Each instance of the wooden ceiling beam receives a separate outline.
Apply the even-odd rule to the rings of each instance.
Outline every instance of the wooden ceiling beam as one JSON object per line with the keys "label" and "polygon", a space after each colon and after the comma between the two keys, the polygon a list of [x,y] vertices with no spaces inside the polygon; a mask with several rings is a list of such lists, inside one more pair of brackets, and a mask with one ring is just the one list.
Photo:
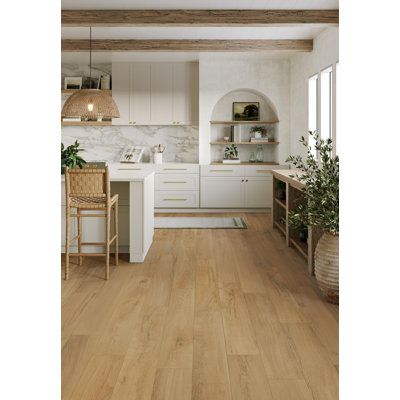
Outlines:
{"label": "wooden ceiling beam", "polygon": [[[240,51],[279,51],[310,52],[313,48],[313,40],[92,40],[92,51],[115,51],[191,51],[195,52],[210,51],[227,51],[231,52]],[[62,42],[62,51],[73,52],[89,51],[89,40],[84,39],[80,40],[64,39]]]}
{"label": "wooden ceiling beam", "polygon": [[104,27],[121,26],[232,26],[272,26],[306,24],[339,24],[339,10],[62,10],[61,15],[61,22],[63,26],[100,26]]}

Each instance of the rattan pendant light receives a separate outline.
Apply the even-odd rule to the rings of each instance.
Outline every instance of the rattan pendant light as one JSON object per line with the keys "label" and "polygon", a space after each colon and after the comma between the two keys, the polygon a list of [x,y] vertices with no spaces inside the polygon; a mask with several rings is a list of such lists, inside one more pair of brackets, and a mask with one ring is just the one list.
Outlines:
{"label": "rattan pendant light", "polygon": [[[71,95],[64,104],[61,114],[62,117],[80,117],[84,120],[91,120],[104,119],[119,118],[120,116],[118,108],[111,95],[98,89],[83,89]],[[91,26],[90,29],[89,55],[90,59],[90,85],[91,83],[91,73],[92,69],[91,56]]]}

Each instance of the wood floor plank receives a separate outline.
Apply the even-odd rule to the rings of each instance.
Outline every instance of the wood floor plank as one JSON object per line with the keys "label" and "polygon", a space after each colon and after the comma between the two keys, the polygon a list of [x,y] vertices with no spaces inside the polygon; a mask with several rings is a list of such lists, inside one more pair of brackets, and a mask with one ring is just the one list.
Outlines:
{"label": "wood floor plank", "polygon": [[285,379],[275,380],[276,379],[268,381],[270,386],[274,400],[312,400],[314,399],[311,391],[304,380],[291,380]]}
{"label": "wood floor plank", "polygon": [[221,304],[226,344],[227,348],[227,354],[246,355],[255,354],[259,354],[259,349],[255,338],[255,334],[246,305],[245,299],[239,285],[225,284],[219,290]]}
{"label": "wood floor plank", "polygon": [[257,298],[260,296],[252,296],[246,295],[246,301],[250,316],[256,335],[258,346],[259,346],[267,377],[273,379],[285,378],[294,379],[299,379],[303,378],[301,363],[293,342],[291,338],[286,331],[285,327],[278,321],[276,321],[274,316],[270,317],[266,313],[266,308],[264,309],[263,304],[268,304]]}
{"label": "wood floor plank", "polygon": [[157,371],[151,400],[190,400],[192,392],[192,368],[182,369],[174,369],[164,368]]}
{"label": "wood floor plank", "polygon": [[160,353],[158,366],[161,368],[191,368],[193,359],[193,338],[194,304],[194,289],[173,289],[168,308],[167,318],[164,330],[164,335]]}
{"label": "wood floor plank", "polygon": [[261,399],[266,400],[273,398],[271,391],[265,376],[264,367],[260,356],[256,355],[248,355],[244,356],[236,355],[229,355],[228,358],[229,370],[232,392],[232,400],[257,400]]}
{"label": "wood floor plank", "polygon": [[313,394],[314,400],[337,400],[339,395],[338,390],[338,373],[335,367],[330,360],[326,350],[321,344],[309,324],[287,324],[288,330],[294,342],[301,361],[302,369],[305,378]]}
{"label": "wood floor plank", "polygon": [[192,400],[231,400],[231,393],[226,351],[222,320],[220,313],[216,312],[202,312],[196,314],[194,328],[194,344],[193,367],[193,379]]}

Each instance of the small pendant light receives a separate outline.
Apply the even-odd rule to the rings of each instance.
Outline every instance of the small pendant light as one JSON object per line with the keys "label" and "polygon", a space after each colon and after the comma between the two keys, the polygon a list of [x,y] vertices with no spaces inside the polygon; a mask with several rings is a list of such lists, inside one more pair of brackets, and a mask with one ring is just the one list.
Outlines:
{"label": "small pendant light", "polygon": [[[62,117],[79,117],[84,120],[96,120],[100,118],[104,119],[119,118],[120,116],[118,108],[110,94],[98,89],[93,89],[83,89],[76,92],[69,97],[64,104],[61,114]],[[92,35],[90,26],[89,58],[90,56],[90,87],[91,85],[92,61],[91,54],[91,43]]]}

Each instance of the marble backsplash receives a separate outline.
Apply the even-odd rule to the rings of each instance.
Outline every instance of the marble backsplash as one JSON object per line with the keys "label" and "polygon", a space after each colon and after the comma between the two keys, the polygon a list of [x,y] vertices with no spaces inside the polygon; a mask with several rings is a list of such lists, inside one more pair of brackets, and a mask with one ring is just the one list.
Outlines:
{"label": "marble backsplash", "polygon": [[145,150],[142,161],[145,162],[153,162],[151,148],[159,143],[167,146],[163,155],[163,162],[198,163],[199,158],[198,153],[199,132],[197,126],[114,126],[98,127],[94,126],[82,127],[70,126],[72,127],[62,127],[62,142],[67,146],[78,140],[84,150],[81,155],[86,161],[103,160],[111,162],[119,161],[120,156],[124,147],[128,145],[136,145],[145,146]]}

